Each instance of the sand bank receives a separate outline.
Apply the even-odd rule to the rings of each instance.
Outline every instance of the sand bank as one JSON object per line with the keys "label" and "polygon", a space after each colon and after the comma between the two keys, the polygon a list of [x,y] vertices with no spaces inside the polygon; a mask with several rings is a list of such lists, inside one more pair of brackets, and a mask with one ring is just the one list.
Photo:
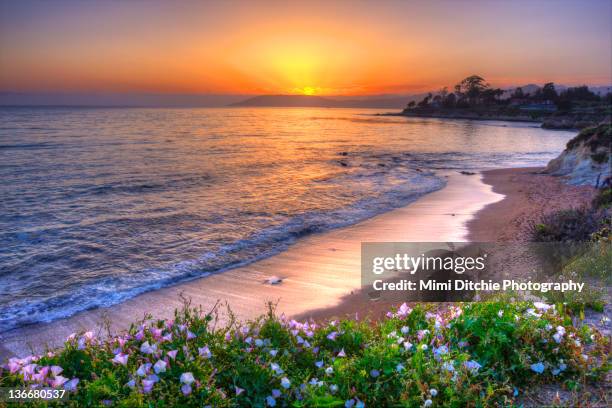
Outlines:
{"label": "sand bank", "polygon": [[[576,207],[590,203],[594,193],[593,188],[566,186],[559,179],[537,173],[539,169],[495,169],[475,175],[449,174],[446,188],[425,196],[405,207],[385,213],[355,225],[307,237],[299,241],[284,252],[249,265],[141,295],[117,305],[79,313],[69,318],[28,326],[0,334],[0,357],[29,354],[31,349],[40,353],[46,346],[53,347],[60,345],[70,333],[95,329],[100,330],[104,321],[108,322],[113,332],[125,329],[148,313],[161,318],[171,317],[176,308],[181,307],[181,294],[206,311],[212,308],[217,301],[228,302],[237,318],[245,319],[256,317],[265,311],[267,302],[276,303],[278,312],[297,317],[321,319],[356,314],[378,317],[402,299],[389,299],[384,302],[373,302],[360,288],[360,242],[390,241],[437,242],[468,241],[504,241],[525,240],[527,227],[544,213],[562,208]],[[264,283],[272,276],[280,277],[282,282],[275,285]]]}
{"label": "sand bank", "polygon": [[[448,175],[446,188],[422,197],[408,206],[377,216],[355,225],[303,238],[282,253],[243,267],[144,294],[117,305],[83,312],[68,318],[17,329],[0,334],[0,356],[29,354],[31,349],[39,353],[46,346],[54,347],[60,345],[69,334],[84,330],[101,329],[101,323],[106,319],[112,331],[122,330],[148,313],[161,318],[172,316],[174,310],[182,305],[180,295],[191,298],[193,305],[201,305],[204,310],[209,310],[217,301],[228,302],[239,319],[253,318],[265,311],[267,301],[277,303],[278,311],[292,316],[305,315],[310,311],[335,310],[349,294],[360,292],[360,244],[365,241],[465,241],[469,233],[466,224],[478,211],[488,204],[501,200],[503,196],[493,192],[491,186],[484,184],[481,175],[465,175],[453,173]],[[264,283],[272,276],[282,277],[282,283],[274,285]]]}

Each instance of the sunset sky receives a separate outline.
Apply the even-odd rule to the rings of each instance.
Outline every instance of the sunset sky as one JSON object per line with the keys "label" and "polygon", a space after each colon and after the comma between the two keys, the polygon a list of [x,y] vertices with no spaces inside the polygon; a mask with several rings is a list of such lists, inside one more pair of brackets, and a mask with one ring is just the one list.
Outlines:
{"label": "sunset sky", "polygon": [[479,73],[495,85],[504,86],[551,81],[566,84],[611,84],[611,38],[612,1],[490,1],[393,1],[281,2],[95,1],[61,2],[0,1],[0,91],[156,92],[236,94],[289,93],[339,95],[410,93],[452,85],[469,74]]}

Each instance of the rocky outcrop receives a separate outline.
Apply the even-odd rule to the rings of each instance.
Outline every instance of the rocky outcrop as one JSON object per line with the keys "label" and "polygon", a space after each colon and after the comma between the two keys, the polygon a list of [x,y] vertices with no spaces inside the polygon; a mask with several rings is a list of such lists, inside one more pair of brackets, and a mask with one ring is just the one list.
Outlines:
{"label": "rocky outcrop", "polygon": [[612,127],[609,122],[584,129],[575,137],[568,142],[566,148],[559,157],[549,162],[545,171],[549,174],[566,178],[569,184],[578,185],[591,185],[597,187],[608,185],[612,182],[611,173],[612,157],[611,153],[612,137]]}

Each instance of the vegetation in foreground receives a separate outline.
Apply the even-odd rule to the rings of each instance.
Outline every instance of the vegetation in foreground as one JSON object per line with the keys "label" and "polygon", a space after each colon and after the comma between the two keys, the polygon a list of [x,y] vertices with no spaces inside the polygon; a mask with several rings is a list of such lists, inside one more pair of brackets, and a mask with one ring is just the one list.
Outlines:
{"label": "vegetation in foreground", "polygon": [[169,407],[174,406],[246,407],[251,406],[335,407],[510,406],[526,387],[552,382],[578,392],[590,382],[598,380],[609,368],[607,360],[608,339],[589,327],[575,328],[562,304],[554,306],[542,303],[498,303],[454,305],[442,312],[432,313],[420,306],[412,309],[405,304],[376,323],[351,319],[320,324],[295,321],[269,314],[246,324],[231,323],[224,328],[216,328],[214,314],[205,314],[186,305],[172,320],[147,320],[132,326],[128,333],[103,340],[91,332],[71,335],[62,349],[42,355],[10,360],[0,370],[0,387],[51,387],[67,389],[70,395],[67,406]]}

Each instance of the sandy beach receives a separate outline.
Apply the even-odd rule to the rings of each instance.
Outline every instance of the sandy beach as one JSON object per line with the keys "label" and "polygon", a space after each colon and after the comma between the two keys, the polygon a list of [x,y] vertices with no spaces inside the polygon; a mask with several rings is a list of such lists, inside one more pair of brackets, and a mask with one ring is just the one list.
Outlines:
{"label": "sandy beach", "polygon": [[[279,313],[302,318],[329,318],[357,313],[375,317],[388,310],[390,303],[372,302],[360,290],[360,242],[404,241],[423,242],[496,241],[524,239],[525,226],[541,214],[558,208],[582,206],[592,200],[593,188],[567,186],[558,179],[538,173],[538,168],[493,170],[474,175],[448,174],[446,188],[422,197],[408,206],[377,216],[355,225],[310,236],[300,240],[284,252],[249,265],[141,295],[117,305],[83,312],[68,318],[29,326],[2,333],[0,337],[0,353],[2,357],[40,352],[46,348],[59,346],[67,336],[74,332],[95,329],[103,333],[104,322],[108,322],[111,332],[124,330],[147,313],[160,318],[172,316],[174,310],[182,305],[181,296],[191,299],[193,305],[209,310],[219,301],[230,305],[233,312],[239,319],[252,319],[265,311],[269,301],[275,303]],[[272,277],[280,277],[283,283],[272,285],[265,282]]]}

